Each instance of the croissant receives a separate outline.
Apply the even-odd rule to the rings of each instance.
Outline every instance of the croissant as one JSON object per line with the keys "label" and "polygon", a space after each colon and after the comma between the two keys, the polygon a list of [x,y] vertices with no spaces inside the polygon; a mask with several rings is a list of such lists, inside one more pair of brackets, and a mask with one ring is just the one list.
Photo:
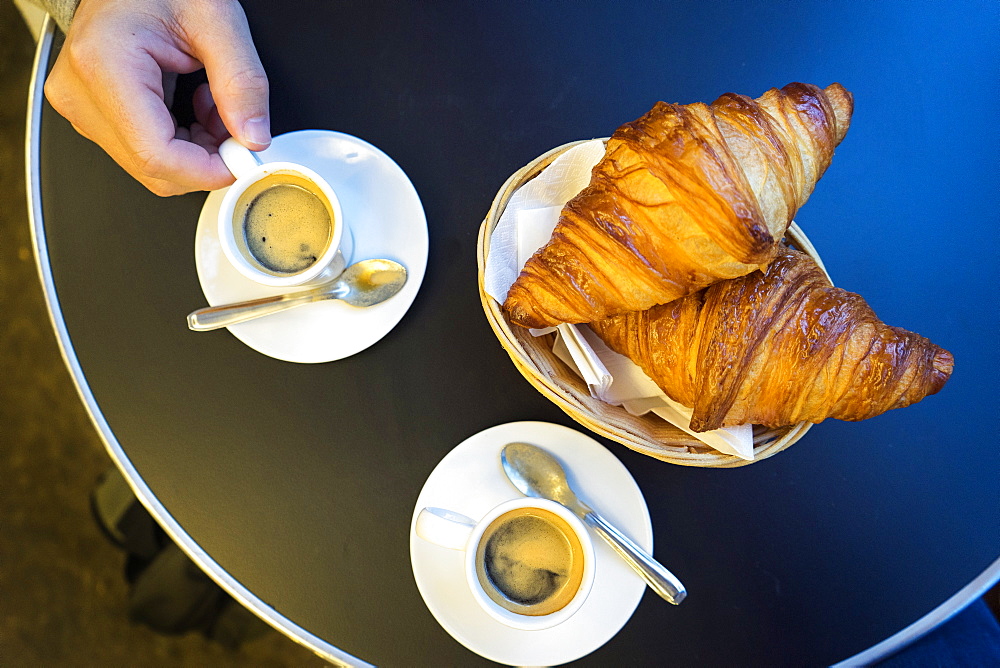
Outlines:
{"label": "croissant", "polygon": [[589,324],[610,348],[634,360],[669,397],[694,409],[690,428],[698,432],[750,422],[775,427],[806,421],[819,422],[828,417],[850,420],[862,420],[895,408],[910,405],[941,389],[952,372],[953,355],[919,335],[882,323],[861,296],[831,286],[821,269],[805,254],[783,247],[765,271],[718,283],[702,291],[645,311],[622,314]]}
{"label": "croissant", "polygon": [[772,89],[756,100],[729,92],[709,106],[701,103],[685,105],[658,103],[640,119],[620,127],[608,141],[604,158],[594,167],[590,184],[566,204],[549,242],[529,259],[503,304],[512,322],[527,327],[543,327],[565,322],[588,322],[626,311],[638,311],[679,298],[720,280],[745,275],[767,264],[797,210],[805,203],[847,131],[853,109],[853,96],[837,83],[825,89],[794,82],[781,89]]}

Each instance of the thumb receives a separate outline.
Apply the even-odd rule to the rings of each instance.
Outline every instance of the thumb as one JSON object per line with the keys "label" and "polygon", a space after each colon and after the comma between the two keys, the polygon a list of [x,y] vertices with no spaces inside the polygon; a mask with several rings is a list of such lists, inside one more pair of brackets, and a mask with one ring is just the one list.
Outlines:
{"label": "thumb", "polygon": [[263,150],[270,144],[269,89],[267,77],[252,41],[245,15],[237,2],[229,5],[230,10],[215,21],[200,20],[197,27],[190,34],[198,57],[205,67],[210,89],[220,116],[230,134],[250,150]]}

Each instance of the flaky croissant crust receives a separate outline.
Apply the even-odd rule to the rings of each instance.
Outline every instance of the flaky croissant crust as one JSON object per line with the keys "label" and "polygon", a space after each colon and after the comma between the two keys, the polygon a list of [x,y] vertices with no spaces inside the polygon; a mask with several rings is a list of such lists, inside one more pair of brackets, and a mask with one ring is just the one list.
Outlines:
{"label": "flaky croissant crust", "polygon": [[795,82],[754,99],[730,92],[709,105],[657,103],[646,115],[619,128],[609,140],[605,156],[593,170],[591,184],[566,204],[550,241],[529,260],[505,300],[504,306],[512,322],[527,327],[543,327],[565,322],[584,322],[668,302],[720,280],[744,275],[766,264],[799,207],[805,203],[847,131],[854,105],[850,94],[837,83],[825,88]]}
{"label": "flaky croissant crust", "polygon": [[695,409],[690,428],[698,432],[747,422],[775,427],[832,417],[844,420],[862,420],[895,408],[907,406],[941,390],[953,368],[952,355],[920,335],[882,323],[861,296],[833,287],[808,255],[782,247],[765,271],[723,282],[670,303],[592,323],[591,327],[614,350],[634,360],[670,398]]}

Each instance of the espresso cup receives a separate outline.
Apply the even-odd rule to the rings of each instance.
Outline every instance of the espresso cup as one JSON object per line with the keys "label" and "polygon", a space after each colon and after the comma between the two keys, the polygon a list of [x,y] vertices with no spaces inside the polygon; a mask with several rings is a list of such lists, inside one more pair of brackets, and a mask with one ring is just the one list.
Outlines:
{"label": "espresso cup", "polygon": [[292,162],[263,162],[260,156],[229,137],[219,148],[220,156],[237,180],[224,195],[219,212],[219,236],[223,252],[231,264],[245,277],[266,286],[289,287],[324,283],[335,279],[349,263],[353,250],[353,238],[343,215],[338,197],[327,181],[313,170]]}
{"label": "espresso cup", "polygon": [[595,552],[591,536],[586,526],[568,508],[551,501],[526,497],[503,503],[495,507],[478,520],[442,508],[423,508],[417,516],[415,532],[422,539],[443,547],[464,552],[463,568],[465,580],[479,606],[494,619],[507,626],[522,630],[541,630],[563,623],[580,609],[592,589],[595,572]]}

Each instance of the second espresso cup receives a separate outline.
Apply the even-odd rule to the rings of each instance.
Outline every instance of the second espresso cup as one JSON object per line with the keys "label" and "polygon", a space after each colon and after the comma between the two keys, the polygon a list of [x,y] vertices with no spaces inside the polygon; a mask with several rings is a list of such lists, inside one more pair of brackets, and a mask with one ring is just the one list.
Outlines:
{"label": "second espresso cup", "polygon": [[258,153],[252,152],[230,137],[220,147],[220,155],[237,180],[223,196],[219,216],[219,237],[225,256],[242,275],[261,284],[276,287],[288,287],[319,284],[333,280],[347,267],[353,251],[353,238],[343,215],[338,197],[327,181],[313,170],[293,162],[263,162]]}
{"label": "second espresso cup", "polygon": [[592,589],[595,572],[595,554],[592,539],[585,525],[570,511],[560,504],[543,499],[523,498],[501,503],[477,521],[455,512],[439,508],[425,508],[418,514],[415,531],[420,538],[443,547],[463,551],[465,580],[477,603],[492,617],[501,623],[519,630],[540,630],[555,626],[567,620],[580,609]]}

